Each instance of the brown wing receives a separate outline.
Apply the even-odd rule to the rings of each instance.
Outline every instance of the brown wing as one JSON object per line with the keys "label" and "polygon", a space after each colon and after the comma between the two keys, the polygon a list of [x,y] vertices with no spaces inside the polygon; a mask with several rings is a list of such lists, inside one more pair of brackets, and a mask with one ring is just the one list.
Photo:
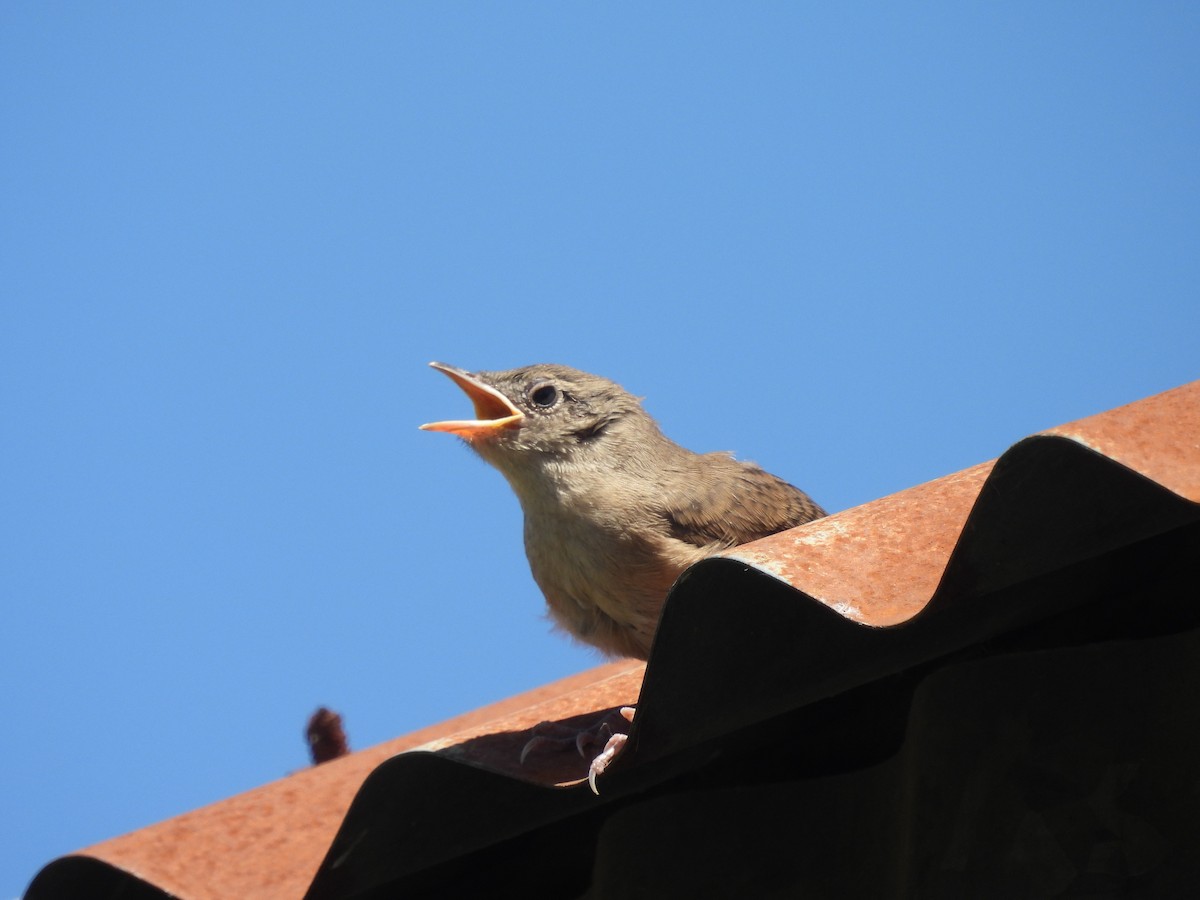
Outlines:
{"label": "brown wing", "polygon": [[714,544],[732,546],[748,542],[825,516],[826,512],[802,491],[751,463],[737,461],[722,454],[707,454],[697,458],[698,464],[692,472],[675,477],[665,492],[665,516],[675,537],[697,546],[708,547]]}

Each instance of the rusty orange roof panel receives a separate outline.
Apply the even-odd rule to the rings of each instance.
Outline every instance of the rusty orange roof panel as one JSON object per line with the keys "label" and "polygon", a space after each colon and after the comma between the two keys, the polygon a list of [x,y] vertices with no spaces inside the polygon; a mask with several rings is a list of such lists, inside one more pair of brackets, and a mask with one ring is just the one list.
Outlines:
{"label": "rusty orange roof panel", "polygon": [[[35,882],[28,896],[95,896],[85,885],[104,877],[97,862],[114,873],[126,872],[172,896],[201,899],[303,897],[355,796],[371,772],[391,757],[410,751],[440,752],[473,765],[486,765],[509,776],[547,785],[579,781],[552,768],[559,759],[531,757],[523,767],[519,762],[523,731],[543,721],[569,718],[580,711],[625,705],[636,701],[645,664],[631,659],[602,665],[315,767],[303,769],[272,783],[87,848],[53,863]],[[473,740],[484,735],[502,736],[488,745]]]}
{"label": "rusty orange roof panel", "polygon": [[[844,616],[862,624],[881,626],[900,624],[924,609],[935,593],[972,510],[998,461],[993,460],[810,524],[744,545],[726,554],[780,578]],[[1200,503],[1200,381],[1116,409],[1051,429],[1026,440],[1036,442],[1055,437],[1067,439],[1133,471],[1188,500]],[[1021,442],[1003,462],[1011,466],[1030,449]]]}
{"label": "rusty orange roof panel", "polygon": [[[1114,561],[1158,541],[1185,566],[1200,567],[1200,381],[1021,440],[997,459],[704,560],[683,574],[669,596],[648,664],[619,661],[546,686],[49,863],[32,883],[27,897],[84,897],[133,885],[147,896],[329,898],[387,889],[493,847],[584,816],[703,765],[723,743],[759,724],[1041,622],[1057,621],[1090,602],[1092,586],[1111,576]],[[519,752],[532,726],[544,720],[581,721],[636,700],[639,706],[627,747],[603,779],[600,799],[578,784],[587,762],[569,755],[519,765]]]}

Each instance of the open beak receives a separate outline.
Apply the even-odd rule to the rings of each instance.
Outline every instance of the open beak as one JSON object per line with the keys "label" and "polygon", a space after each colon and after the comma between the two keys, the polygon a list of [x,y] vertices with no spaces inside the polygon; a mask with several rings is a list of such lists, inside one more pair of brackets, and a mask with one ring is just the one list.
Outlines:
{"label": "open beak", "polygon": [[455,434],[469,441],[496,434],[507,428],[519,427],[525,416],[509,399],[496,389],[484,383],[468,372],[440,362],[431,362],[430,366],[450,377],[469,397],[474,405],[476,418],[468,420],[449,420],[420,425],[421,430],[444,432]]}

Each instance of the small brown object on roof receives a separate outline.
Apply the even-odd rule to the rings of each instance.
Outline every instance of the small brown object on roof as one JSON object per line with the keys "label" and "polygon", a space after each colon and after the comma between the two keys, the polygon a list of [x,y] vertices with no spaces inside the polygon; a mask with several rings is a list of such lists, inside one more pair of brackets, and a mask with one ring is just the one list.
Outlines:
{"label": "small brown object on roof", "polygon": [[[687,571],[670,593],[649,663],[616,662],[54,861],[39,872],[26,897],[285,898],[487,896],[1187,896],[1200,881],[1200,797],[1194,787],[1200,753],[1200,388],[1198,382],[1022,440],[996,460],[702,561]],[[531,727],[544,720],[585,720],[636,700],[638,717],[598,799],[579,784],[582,770],[522,769],[516,759]]]}
{"label": "small brown object on roof", "polygon": [[313,764],[317,765],[347,755],[350,750],[341,715],[323,706],[314,711],[307,724],[305,734]]}

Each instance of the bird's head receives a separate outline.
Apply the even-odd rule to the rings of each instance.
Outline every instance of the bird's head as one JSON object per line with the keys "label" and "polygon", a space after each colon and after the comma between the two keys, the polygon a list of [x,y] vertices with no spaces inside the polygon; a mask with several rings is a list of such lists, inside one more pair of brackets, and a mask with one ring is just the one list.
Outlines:
{"label": "bird's head", "polygon": [[502,469],[509,469],[514,456],[531,457],[570,458],[582,449],[603,444],[619,427],[632,421],[647,422],[656,433],[657,429],[636,398],[612,381],[562,365],[539,364],[503,371],[471,373],[436,361],[430,365],[450,378],[469,396],[475,407],[475,419],[440,421],[419,426],[425,430],[451,433],[460,436],[487,460]]}

